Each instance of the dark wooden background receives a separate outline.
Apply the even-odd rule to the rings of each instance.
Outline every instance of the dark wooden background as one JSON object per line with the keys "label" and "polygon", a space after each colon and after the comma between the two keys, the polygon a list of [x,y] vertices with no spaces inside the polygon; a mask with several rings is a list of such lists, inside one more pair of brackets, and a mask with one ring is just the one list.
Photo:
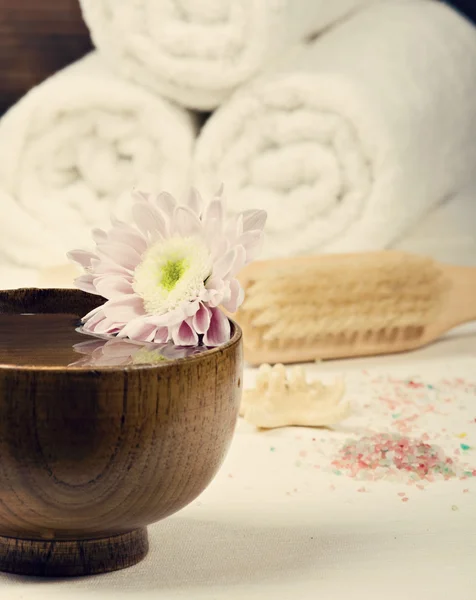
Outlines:
{"label": "dark wooden background", "polygon": [[464,14],[474,22],[476,22],[476,0],[455,0],[447,3],[451,5],[458,9],[462,13]]}
{"label": "dark wooden background", "polygon": [[[78,0],[0,0],[0,115],[31,88],[51,74],[82,56],[92,48],[87,28],[82,20]],[[476,22],[476,0],[454,0],[451,4],[467,16]]]}
{"label": "dark wooden background", "polygon": [[0,115],[33,86],[51,74],[82,56],[92,47],[88,31],[82,20],[78,0],[0,0]]}

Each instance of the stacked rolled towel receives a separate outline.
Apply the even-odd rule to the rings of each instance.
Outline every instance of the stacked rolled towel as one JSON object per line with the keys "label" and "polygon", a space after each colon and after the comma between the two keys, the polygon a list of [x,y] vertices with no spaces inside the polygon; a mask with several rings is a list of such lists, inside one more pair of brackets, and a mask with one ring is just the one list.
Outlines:
{"label": "stacked rolled towel", "polygon": [[89,27],[95,44],[112,68],[126,77],[191,108],[206,110],[214,108],[229,95],[232,90],[264,69],[266,65],[295,42],[320,31],[372,0],[119,0],[80,0],[85,20]]}
{"label": "stacked rolled towel", "polygon": [[236,211],[258,206],[269,211],[265,257],[312,252],[371,250],[393,245],[432,208],[465,186],[476,172],[476,30],[448,6],[430,1],[395,0],[371,5],[313,42],[301,47],[269,73],[240,90],[211,116],[198,139],[194,161],[194,181],[205,192],[213,190],[223,181]]}
{"label": "stacked rolled towel", "polygon": [[53,76],[31,91],[3,117],[0,123],[0,205],[3,209],[0,224],[0,254],[6,262],[31,267],[41,267],[64,262],[66,250],[90,243],[90,228],[108,224],[111,211],[122,215],[121,194],[136,185],[144,184],[181,193],[188,187],[192,150],[197,130],[197,123],[190,113],[109,72],[94,53]]}

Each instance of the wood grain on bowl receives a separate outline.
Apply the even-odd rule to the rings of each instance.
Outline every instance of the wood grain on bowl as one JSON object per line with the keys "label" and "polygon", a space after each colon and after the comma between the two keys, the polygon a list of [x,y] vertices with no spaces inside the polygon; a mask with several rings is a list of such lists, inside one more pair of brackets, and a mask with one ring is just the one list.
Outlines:
{"label": "wood grain on bowl", "polygon": [[[189,358],[148,366],[92,368],[41,367],[32,365],[0,367],[0,569],[17,573],[52,575],[81,575],[114,570],[135,563],[146,554],[146,526],[179,510],[199,495],[216,474],[230,444],[237,417],[241,392],[242,355],[240,329],[234,325],[230,343]],[[81,316],[100,301],[95,297],[72,290],[21,290],[0,293],[0,312],[50,312]]]}

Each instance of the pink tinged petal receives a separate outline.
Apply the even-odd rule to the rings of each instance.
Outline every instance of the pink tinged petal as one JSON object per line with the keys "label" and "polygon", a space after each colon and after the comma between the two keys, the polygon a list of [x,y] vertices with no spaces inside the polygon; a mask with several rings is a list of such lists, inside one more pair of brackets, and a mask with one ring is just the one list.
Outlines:
{"label": "pink tinged petal", "polygon": [[132,197],[136,200],[143,201],[149,201],[151,195],[152,194],[135,189],[131,192]]}
{"label": "pink tinged petal", "polygon": [[259,230],[263,230],[267,219],[267,215],[266,211],[262,210],[247,210],[242,213],[243,217],[243,231]]}
{"label": "pink tinged petal", "polygon": [[92,237],[95,243],[98,244],[106,242],[108,238],[108,234],[103,230],[98,228],[94,228],[92,231]]}
{"label": "pink tinged petal", "polygon": [[219,278],[210,278],[206,284],[206,294],[201,294],[201,300],[206,302],[211,307],[215,307],[221,304],[226,296],[228,292],[228,288],[226,282]]}
{"label": "pink tinged petal", "polygon": [[175,345],[182,346],[195,346],[198,342],[198,336],[191,325],[188,321],[184,321],[177,326],[173,328],[172,334],[172,338]]}
{"label": "pink tinged petal", "polygon": [[123,227],[127,227],[127,224],[123,221],[118,218],[113,214],[110,215],[110,220],[113,227],[121,228]]}
{"label": "pink tinged petal", "polygon": [[141,260],[140,254],[133,248],[125,244],[116,242],[108,243],[97,245],[99,255],[108,258],[120,266],[132,271],[137,267]]}
{"label": "pink tinged petal", "polygon": [[208,221],[212,219],[216,219],[219,227],[221,228],[224,217],[224,209],[223,202],[217,199],[212,201],[211,201],[205,210],[204,216],[204,220]]}
{"label": "pink tinged petal", "polygon": [[187,301],[182,303],[180,307],[183,311],[186,317],[190,317],[194,316],[199,309],[200,308],[200,304],[198,300],[191,302]]}
{"label": "pink tinged petal", "polygon": [[103,334],[110,333],[114,333],[118,330],[120,326],[109,319],[104,315],[103,307],[101,307],[101,310],[96,313],[83,324],[83,331],[93,333]]}
{"label": "pink tinged petal", "polygon": [[89,355],[93,353],[97,348],[100,348],[106,344],[105,340],[98,339],[96,340],[90,340],[76,344],[73,347],[74,351],[82,354]]}
{"label": "pink tinged petal", "polygon": [[130,360],[130,356],[125,356],[117,357],[105,355],[106,356],[102,355],[97,357],[92,357],[92,366],[101,367],[113,366],[116,367],[128,364]]}
{"label": "pink tinged petal", "polygon": [[155,199],[154,205],[167,219],[171,220],[177,203],[175,199],[172,195],[167,192],[161,192]]}
{"label": "pink tinged petal", "polygon": [[238,272],[245,266],[246,262],[246,252],[243,246],[239,245],[236,248],[235,260],[227,276],[229,278],[235,277]]}
{"label": "pink tinged petal", "polygon": [[156,329],[155,335],[152,341],[155,343],[164,343],[168,341],[169,339],[169,329],[166,327],[161,327]]}
{"label": "pink tinged petal", "polygon": [[81,276],[80,276],[74,280],[74,282],[77,288],[85,292],[98,295],[101,295],[101,293],[97,291],[93,283],[93,276],[90,274],[86,274]]}
{"label": "pink tinged petal", "polygon": [[229,218],[225,230],[225,235],[232,245],[236,243],[238,239],[243,233],[243,218],[242,214]]}
{"label": "pink tinged petal", "polygon": [[246,254],[246,264],[254,260],[259,254],[261,250],[263,239],[263,235],[262,231],[258,230],[246,231],[240,238],[239,243],[245,248]]}
{"label": "pink tinged petal", "polygon": [[138,318],[126,324],[119,334],[118,337],[122,338],[127,337],[133,340],[146,342],[152,340],[158,327],[153,324],[146,322],[144,318]]}
{"label": "pink tinged petal", "polygon": [[222,303],[223,308],[229,312],[234,313],[242,303],[244,299],[244,291],[237,279],[232,279],[230,282],[230,295],[226,302]]}
{"label": "pink tinged petal", "polygon": [[202,231],[202,225],[200,220],[196,214],[190,209],[184,206],[178,206],[174,212],[173,225],[173,232],[178,234],[183,237],[195,236],[200,234]]}
{"label": "pink tinged petal", "polygon": [[204,334],[207,332],[210,325],[211,315],[210,311],[204,304],[200,303],[199,309],[193,317],[192,322],[192,326],[195,331],[199,334]]}
{"label": "pink tinged petal", "polygon": [[118,299],[110,300],[104,304],[103,309],[105,316],[110,319],[120,323],[126,323],[145,314],[143,302],[142,298],[135,294],[131,294]]}
{"label": "pink tinged petal", "polygon": [[135,344],[116,338],[106,342],[102,348],[102,355],[112,357],[129,357],[131,353],[141,348],[143,344]]}
{"label": "pink tinged petal", "polygon": [[118,333],[122,327],[122,323],[118,323],[111,319],[106,318],[102,320],[94,326],[94,333],[99,334],[108,335],[112,335]]}
{"label": "pink tinged petal", "polygon": [[180,306],[175,309],[169,312],[165,313],[161,315],[148,315],[146,318],[147,322],[155,325],[158,327],[172,327],[180,323],[188,317]]}
{"label": "pink tinged petal", "polygon": [[[223,279],[227,275],[234,264],[237,256],[236,248],[231,248],[226,254],[217,260],[213,266],[213,278],[219,278]],[[207,288],[209,287],[207,284]]]}
{"label": "pink tinged petal", "polygon": [[208,300],[207,304],[212,308],[216,307],[223,303],[224,295],[223,291],[211,290],[209,290],[208,295]]}
{"label": "pink tinged petal", "polygon": [[216,236],[215,239],[213,237],[207,240],[210,250],[211,258],[214,263],[218,259],[223,256],[229,251],[230,245],[227,239],[223,237]]}
{"label": "pink tinged petal", "polygon": [[82,318],[82,322],[90,319],[95,316],[100,315],[101,315],[101,318],[104,318],[103,306],[99,306],[92,310],[88,313]]}
{"label": "pink tinged petal", "polygon": [[230,338],[231,332],[230,322],[225,316],[219,308],[214,308],[210,310],[212,314],[209,328],[204,337],[204,344],[207,346],[217,346],[227,342]]}
{"label": "pink tinged petal", "polygon": [[132,228],[113,228],[109,234],[109,241],[121,243],[131,247],[140,255],[144,253],[148,246],[147,242],[143,235],[138,231],[136,231]]}
{"label": "pink tinged petal", "polygon": [[90,313],[83,318],[83,331],[94,331],[94,327],[100,322],[106,319],[102,308],[95,313]]}
{"label": "pink tinged petal", "polygon": [[192,188],[189,195],[188,202],[188,206],[193,213],[198,217],[200,217],[202,213],[204,204],[203,200],[200,194],[196,189]]}
{"label": "pink tinged petal", "polygon": [[85,250],[77,249],[78,250],[73,250],[67,253],[67,257],[68,259],[81,265],[84,269],[90,268],[92,259],[97,259],[97,255],[91,252]]}
{"label": "pink tinged petal", "polygon": [[105,258],[103,259],[96,259],[92,261],[91,268],[95,275],[110,274],[118,274],[131,281],[132,281],[132,275],[131,270],[128,269],[115,263],[110,259]]}
{"label": "pink tinged petal", "polygon": [[221,290],[224,288],[225,284],[224,280],[218,277],[210,277],[207,281],[205,286],[207,290]]}
{"label": "pink tinged petal", "polygon": [[155,240],[164,237],[167,233],[166,224],[163,216],[152,206],[148,204],[140,202],[136,202],[132,208],[133,217],[140,231],[146,236],[150,235],[151,238]]}
{"label": "pink tinged petal", "polygon": [[109,299],[113,299],[121,297],[125,295],[134,293],[131,282],[120,275],[114,274],[112,275],[103,275],[94,279],[94,286],[98,293],[105,298]]}

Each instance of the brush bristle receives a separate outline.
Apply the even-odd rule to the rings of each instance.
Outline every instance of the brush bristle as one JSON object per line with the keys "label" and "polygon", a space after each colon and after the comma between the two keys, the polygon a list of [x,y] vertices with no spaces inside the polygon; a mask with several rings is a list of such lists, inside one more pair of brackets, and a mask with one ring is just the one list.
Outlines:
{"label": "brush bristle", "polygon": [[424,336],[426,326],[434,320],[441,308],[448,282],[432,259],[394,253],[380,253],[378,259],[371,255],[353,256],[334,262],[318,257],[307,264],[275,261],[276,266],[263,273],[257,278],[248,282],[245,300],[237,315],[237,320],[245,331],[247,346],[259,349],[288,347],[295,344],[311,344],[315,346],[369,344],[390,344],[399,340],[413,341]]}

